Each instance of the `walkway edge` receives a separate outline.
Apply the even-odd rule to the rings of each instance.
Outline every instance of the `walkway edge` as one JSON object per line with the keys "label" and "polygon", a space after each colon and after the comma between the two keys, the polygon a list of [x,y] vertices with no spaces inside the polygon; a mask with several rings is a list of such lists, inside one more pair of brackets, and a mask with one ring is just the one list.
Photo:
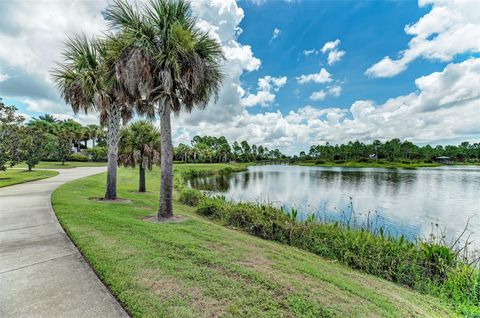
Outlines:
{"label": "walkway edge", "polygon": [[111,289],[101,280],[93,266],[90,264],[74,241],[70,237],[67,231],[59,220],[54,208],[53,207],[53,193],[59,189],[62,186],[74,181],[99,174],[103,173],[105,172],[100,172],[87,176],[71,180],[67,182],[63,183],[59,185],[52,191],[50,195],[49,206],[50,211],[53,215],[57,223],[56,224],[75,249],[85,266],[88,267],[93,274],[93,278],[99,286],[101,288],[107,293],[110,294],[113,299],[115,299],[118,305],[118,310],[122,312],[125,317],[131,317],[127,310],[123,306],[121,301],[117,299]]}

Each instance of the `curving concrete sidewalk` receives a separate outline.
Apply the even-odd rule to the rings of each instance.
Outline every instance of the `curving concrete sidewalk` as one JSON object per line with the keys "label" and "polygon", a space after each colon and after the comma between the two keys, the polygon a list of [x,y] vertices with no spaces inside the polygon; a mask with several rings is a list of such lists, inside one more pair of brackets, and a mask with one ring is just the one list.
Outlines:
{"label": "curving concrete sidewalk", "polygon": [[128,315],[95,274],[62,229],[51,207],[51,192],[65,182],[105,171],[106,167],[90,167],[59,170],[59,175],[51,178],[0,188],[0,317],[128,317]]}

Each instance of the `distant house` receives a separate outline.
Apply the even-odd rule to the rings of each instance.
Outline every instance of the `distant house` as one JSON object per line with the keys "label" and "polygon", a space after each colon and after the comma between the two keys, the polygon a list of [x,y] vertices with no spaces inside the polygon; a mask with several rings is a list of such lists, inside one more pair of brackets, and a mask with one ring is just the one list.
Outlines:
{"label": "distant house", "polygon": [[368,158],[374,160],[378,159],[378,158],[377,154],[371,154],[367,157],[370,157]]}
{"label": "distant house", "polygon": [[444,164],[453,164],[453,160],[452,162],[451,157],[445,156],[438,156],[440,157],[436,157],[435,160],[436,162]]}

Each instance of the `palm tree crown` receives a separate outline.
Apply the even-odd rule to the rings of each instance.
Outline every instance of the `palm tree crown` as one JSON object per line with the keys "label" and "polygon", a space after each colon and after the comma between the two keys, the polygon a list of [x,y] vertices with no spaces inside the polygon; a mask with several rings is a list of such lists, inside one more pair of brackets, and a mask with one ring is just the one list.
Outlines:
{"label": "palm tree crown", "polygon": [[72,108],[74,112],[96,110],[100,112],[100,122],[108,126],[108,159],[109,163],[107,171],[107,188],[104,198],[111,199],[116,199],[116,179],[119,133],[122,117],[124,123],[133,115],[129,104],[125,103],[124,95],[117,84],[113,64],[106,52],[106,45],[109,40],[92,41],[81,35],[67,39],[66,48],[63,54],[63,60],[52,73],[61,96]]}
{"label": "palm tree crown", "polygon": [[182,0],[173,1],[165,0],[152,0],[140,11],[123,0],[117,0],[106,12],[106,18],[110,21],[111,27],[120,30],[116,39],[116,44],[110,47],[116,51],[117,60],[116,71],[119,84],[124,86],[125,90],[131,102],[144,101],[138,104],[140,111],[149,112],[144,108],[151,103],[160,101],[170,106],[172,111],[177,113],[183,110],[191,111],[194,107],[205,107],[213,95],[217,97],[223,77],[219,63],[224,59],[223,51],[219,43],[197,27],[194,19],[191,15],[189,3]]}
{"label": "palm tree crown", "polygon": [[144,120],[140,120],[129,125],[122,129],[119,148],[119,162],[125,166],[134,167],[140,164],[142,168],[151,170],[154,164],[160,163],[160,134],[157,128],[149,122]]}

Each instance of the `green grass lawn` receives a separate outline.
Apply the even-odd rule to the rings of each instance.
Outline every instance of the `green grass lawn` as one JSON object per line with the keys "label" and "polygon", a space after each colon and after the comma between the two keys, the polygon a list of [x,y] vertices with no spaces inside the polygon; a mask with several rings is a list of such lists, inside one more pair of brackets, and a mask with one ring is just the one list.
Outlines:
{"label": "green grass lawn", "polygon": [[[42,161],[34,167],[37,169],[67,169],[79,167],[94,167],[107,166],[108,162],[66,162],[63,166],[61,162]],[[17,165],[14,167],[23,168],[27,168],[27,164],[22,163]]]}
{"label": "green grass lawn", "polygon": [[8,169],[5,171],[0,171],[0,187],[4,187],[16,184],[52,177],[58,174],[58,172],[54,171],[40,170],[36,170],[30,171],[18,169]]}
{"label": "green grass lawn", "polygon": [[[118,175],[118,197],[130,199],[131,203],[113,203],[99,202],[90,199],[104,194],[105,173],[72,182],[62,186],[54,192],[52,202],[58,217],[63,226],[102,280],[130,313],[135,317],[456,317],[454,313],[438,299],[418,293],[378,278],[355,271],[333,261],[327,261],[313,254],[291,247],[264,240],[213,223],[195,214],[194,209],[174,201],[174,212],[187,220],[179,223],[153,223],[143,219],[156,214],[159,194],[159,172],[157,167],[147,177],[147,193],[137,193],[138,179],[137,169],[120,169]],[[221,169],[230,165],[199,165],[184,164],[175,166],[176,171],[192,169]]]}

